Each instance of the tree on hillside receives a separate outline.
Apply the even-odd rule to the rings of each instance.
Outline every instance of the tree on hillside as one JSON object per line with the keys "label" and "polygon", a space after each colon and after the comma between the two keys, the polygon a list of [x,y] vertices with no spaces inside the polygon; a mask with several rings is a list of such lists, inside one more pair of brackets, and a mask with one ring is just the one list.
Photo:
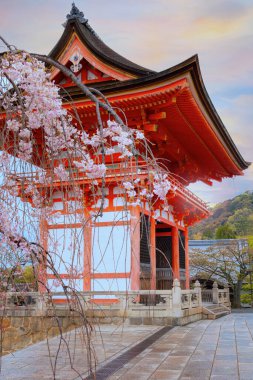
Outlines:
{"label": "tree on hillside", "polygon": [[225,224],[220,226],[216,229],[215,234],[215,239],[235,239],[236,237],[236,233],[234,229],[227,223]]}
{"label": "tree on hillside", "polygon": [[[237,237],[240,236],[248,236],[253,235],[253,191],[247,191],[242,194],[216,205],[212,210],[212,215],[208,218],[202,221],[196,225],[190,228],[190,237],[196,240],[201,239],[214,238],[216,229],[225,224],[229,224],[235,232]],[[221,238],[225,238],[223,233]],[[230,238],[231,234],[227,237]]]}
{"label": "tree on hillside", "polygon": [[214,238],[214,231],[210,228],[209,228],[205,230],[204,231],[202,235],[202,239],[205,240],[209,240]]}
{"label": "tree on hillside", "polygon": [[249,208],[245,207],[239,209],[235,211],[233,215],[228,218],[228,223],[233,226],[237,234],[238,235],[243,236],[251,234],[253,234],[253,217],[252,210]]}
{"label": "tree on hillside", "polygon": [[215,280],[219,280],[230,285],[233,290],[233,307],[240,307],[240,298],[243,282],[249,273],[249,267],[250,259],[249,255],[248,244],[246,240],[241,239],[232,241],[228,244],[216,244],[203,251],[203,250],[196,249],[191,253],[190,258],[191,267],[194,274],[194,276],[208,278]]}

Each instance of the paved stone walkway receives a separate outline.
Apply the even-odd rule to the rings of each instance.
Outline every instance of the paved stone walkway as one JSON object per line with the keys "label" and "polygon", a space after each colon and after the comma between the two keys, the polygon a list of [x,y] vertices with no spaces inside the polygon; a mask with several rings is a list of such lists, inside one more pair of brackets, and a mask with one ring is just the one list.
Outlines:
{"label": "paved stone walkway", "polygon": [[[165,334],[133,359],[123,365],[121,369],[109,377],[103,378],[110,380],[164,380],[172,380],[176,379],[185,380],[253,380],[253,314],[248,313],[240,314],[236,313],[213,321],[201,321],[182,327],[176,327]],[[101,331],[93,332],[93,346],[100,369],[118,356],[144,339],[158,331],[160,327],[154,326],[126,326],[119,328],[101,325]],[[53,379],[49,353],[45,341],[2,358],[2,370],[0,380],[36,380]],[[80,334],[75,335],[73,331],[66,336],[70,346],[74,366],[83,374],[88,362],[87,354],[85,350],[85,343],[80,338]],[[66,346],[62,345],[58,355],[56,380],[75,380],[83,378],[71,369],[67,353]],[[50,340],[50,348],[54,359],[59,340],[55,338]]]}

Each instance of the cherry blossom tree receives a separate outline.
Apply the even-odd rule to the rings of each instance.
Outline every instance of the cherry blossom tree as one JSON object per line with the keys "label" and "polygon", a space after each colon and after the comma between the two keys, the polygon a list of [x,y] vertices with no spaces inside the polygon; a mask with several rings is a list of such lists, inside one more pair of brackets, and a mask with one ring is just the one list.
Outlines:
{"label": "cherry blossom tree", "polygon": [[[41,266],[46,266],[55,276],[54,285],[61,287],[70,303],[70,308],[77,307],[83,318],[83,322],[87,328],[87,322],[84,311],[78,300],[74,283],[65,284],[54,264],[53,255],[57,249],[46,249],[40,244],[39,225],[43,220],[49,222],[59,216],[52,205],[53,182],[58,181],[62,188],[66,188],[73,193],[72,215],[83,227],[103,214],[106,187],[107,165],[108,158],[113,162],[116,153],[124,168],[135,167],[131,173],[127,172],[120,184],[124,191],[125,207],[140,205],[142,201],[148,202],[150,211],[155,214],[159,207],[168,211],[167,194],[177,189],[172,189],[166,169],[161,167],[153,155],[149,143],[142,132],[128,127],[119,115],[122,111],[114,109],[103,95],[98,90],[87,87],[66,67],[46,56],[31,54],[8,44],[2,37],[8,51],[0,56],[0,104],[2,117],[0,121],[0,168],[1,172],[0,203],[0,227],[1,239],[2,263],[10,267],[9,258],[11,254],[11,274],[21,275],[26,265],[30,265],[33,269],[39,287],[45,287],[47,295],[52,302],[51,290],[40,271]],[[48,65],[56,67],[72,80],[87,97],[96,104],[97,128],[92,134],[87,132],[74,107],[68,111],[64,108],[58,87],[50,80],[50,73],[47,69]],[[100,208],[87,217],[78,211],[86,208],[83,191],[78,182],[80,175],[90,180],[90,194],[96,201],[99,193]],[[15,290],[15,285],[10,276],[1,283],[2,297],[8,290]],[[74,259],[79,246],[77,235],[72,243],[71,250]],[[138,178],[140,170],[140,162],[146,173],[145,183]],[[107,124],[102,121],[101,110],[106,111],[108,115]],[[79,273],[73,258],[72,268],[67,269],[73,273]]]}

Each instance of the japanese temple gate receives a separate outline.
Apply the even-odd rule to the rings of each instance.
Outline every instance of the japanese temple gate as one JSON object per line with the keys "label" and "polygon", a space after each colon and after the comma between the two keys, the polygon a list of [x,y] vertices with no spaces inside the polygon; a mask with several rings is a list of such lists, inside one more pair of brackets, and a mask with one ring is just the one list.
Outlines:
{"label": "japanese temple gate", "polygon": [[[94,223],[88,218],[91,212],[99,208],[99,193],[96,201],[89,194],[87,178],[80,177],[79,182],[83,189],[86,207],[76,211],[74,215],[69,208],[74,195],[63,191],[59,182],[55,181],[53,199],[55,210],[59,217],[51,223],[41,222],[41,242],[46,249],[50,249],[50,239],[58,242],[58,248],[63,252],[65,263],[61,264],[55,257],[55,263],[63,279],[67,281],[75,279],[77,288],[83,291],[158,289],[171,289],[173,279],[179,279],[182,287],[189,288],[188,227],[208,216],[209,212],[205,204],[185,187],[189,184],[198,181],[211,185],[213,180],[220,181],[224,178],[242,174],[248,165],[241,156],[210,101],[202,80],[197,55],[177,65],[161,72],[155,72],[133,63],[119,55],[102,42],[88,23],[83,14],[73,5],[71,12],[67,17],[62,36],[49,55],[71,69],[86,85],[97,89],[105,95],[113,107],[121,109],[126,116],[129,127],[142,131],[151,143],[152,151],[154,155],[170,173],[169,178],[173,191],[168,194],[169,211],[163,211],[158,207],[155,214],[149,210],[149,205],[144,202],[139,206],[129,206],[126,211],[123,191],[119,183],[129,175],[133,175],[145,184],[146,168],[140,162],[136,171],[134,160],[127,169],[119,161],[107,162],[106,188],[103,213]],[[96,114],[95,105],[81,93],[71,80],[56,68],[51,68],[51,77],[61,89],[66,109],[70,110],[74,107],[78,113],[80,120],[90,133],[96,124]],[[65,248],[70,244],[73,235],[78,236],[79,247],[74,247],[78,252],[74,265],[77,274],[69,272],[68,259],[72,248]],[[84,229],[77,216],[85,214],[87,222]],[[53,273],[47,273],[49,287],[53,285],[54,277]],[[109,118],[106,112],[102,113],[103,123]]]}

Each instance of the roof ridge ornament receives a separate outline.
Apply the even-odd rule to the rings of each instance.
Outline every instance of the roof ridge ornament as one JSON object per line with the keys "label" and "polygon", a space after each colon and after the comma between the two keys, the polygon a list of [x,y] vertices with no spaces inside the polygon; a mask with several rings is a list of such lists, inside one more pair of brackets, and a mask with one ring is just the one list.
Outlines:
{"label": "roof ridge ornament", "polygon": [[78,19],[81,23],[85,23],[89,20],[84,18],[84,13],[77,8],[74,2],[73,1],[72,6],[70,13],[66,15],[67,20]]}
{"label": "roof ridge ornament", "polygon": [[84,18],[84,13],[78,9],[74,2],[73,1],[72,6],[70,13],[66,15],[67,21],[63,24],[64,28],[66,26],[68,21],[71,20],[77,20],[84,25],[85,25],[88,30],[95,36],[100,39],[99,37],[90,25],[89,26],[88,19]]}

